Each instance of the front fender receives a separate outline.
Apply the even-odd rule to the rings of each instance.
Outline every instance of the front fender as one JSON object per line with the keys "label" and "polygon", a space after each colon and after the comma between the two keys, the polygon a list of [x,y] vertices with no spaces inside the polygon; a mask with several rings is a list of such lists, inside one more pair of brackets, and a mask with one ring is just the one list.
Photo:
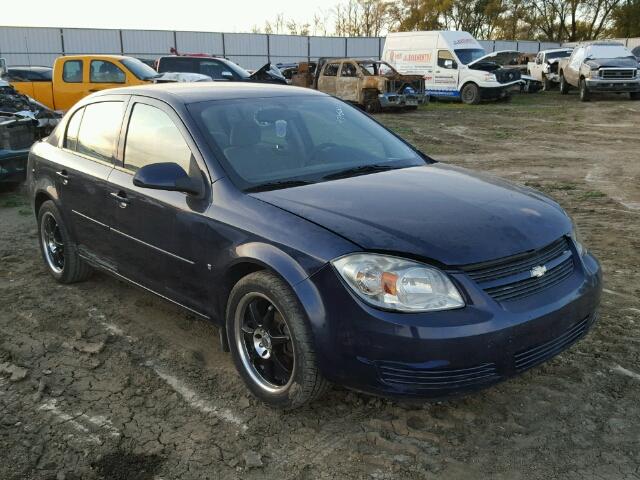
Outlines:
{"label": "front fender", "polygon": [[260,242],[251,242],[240,245],[235,249],[235,258],[230,264],[228,270],[241,263],[253,263],[269,269],[273,270],[292,286],[294,286],[310,276],[306,271],[295,259],[285,252],[273,245]]}

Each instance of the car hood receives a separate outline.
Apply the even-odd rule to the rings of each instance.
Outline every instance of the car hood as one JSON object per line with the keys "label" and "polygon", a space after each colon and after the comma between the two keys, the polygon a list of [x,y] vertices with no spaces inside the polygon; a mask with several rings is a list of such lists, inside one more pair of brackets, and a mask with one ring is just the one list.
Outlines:
{"label": "car hood", "polygon": [[543,195],[530,189],[513,185],[496,178],[441,164],[401,169],[296,187],[250,194],[255,197],[326,228],[367,250],[392,253],[433,260],[446,265],[461,265],[492,260],[545,246],[571,230],[571,221],[557,204]]}
{"label": "car hood", "polygon": [[634,57],[630,56],[628,57],[608,59],[590,59],[585,61],[585,64],[594,69],[606,67],[613,68],[638,68],[638,61]]}
{"label": "car hood", "polygon": [[468,64],[470,68],[477,64],[487,62],[493,62],[498,64],[502,66],[507,65],[511,65],[511,61],[512,62],[517,59],[521,52],[510,50],[504,50],[502,51],[491,52],[483,56]]}

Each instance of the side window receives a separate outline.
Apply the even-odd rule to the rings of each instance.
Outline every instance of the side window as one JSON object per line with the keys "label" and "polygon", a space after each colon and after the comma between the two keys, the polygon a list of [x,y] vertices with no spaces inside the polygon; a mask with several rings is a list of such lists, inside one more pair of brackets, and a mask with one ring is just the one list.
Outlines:
{"label": "side window", "polygon": [[114,154],[116,140],[119,133],[122,119],[123,107],[123,102],[103,102],[86,105],[79,132],[76,151],[102,161],[111,162]]}
{"label": "side window", "polygon": [[357,75],[356,65],[350,62],[346,62],[342,64],[341,73],[341,77],[356,77]]}
{"label": "side window", "polygon": [[339,63],[330,63],[332,64],[327,64],[325,68],[324,69],[323,75],[326,76],[337,76],[338,71],[339,67]]}
{"label": "side window", "polygon": [[213,80],[219,80],[226,79],[222,74],[223,71],[228,71],[230,70],[219,62],[211,60],[201,60],[199,67],[199,73],[210,76]]}
{"label": "side window", "polygon": [[63,69],[62,78],[64,82],[69,83],[82,83],[83,79],[82,77],[83,63],[81,60],[69,60],[63,63]]}
{"label": "side window", "polygon": [[124,167],[135,171],[148,164],[169,162],[178,163],[188,174],[190,171],[192,154],[180,131],[168,115],[158,108],[137,102],[133,109],[128,128],[124,156]]}
{"label": "side window", "polygon": [[540,53],[538,53],[536,61],[537,64],[542,64],[543,62],[543,55],[541,51]]}
{"label": "side window", "polygon": [[64,148],[71,150],[76,151],[77,145],[78,135],[82,119],[84,112],[84,107],[74,113],[67,125],[66,135],[64,142]]}
{"label": "side window", "polygon": [[126,75],[120,68],[110,61],[98,60],[92,60],[90,64],[90,83],[125,83]]}
{"label": "side window", "polygon": [[438,50],[438,56],[437,63],[439,67],[447,69],[457,69],[457,63],[454,58],[450,51],[446,50]]}

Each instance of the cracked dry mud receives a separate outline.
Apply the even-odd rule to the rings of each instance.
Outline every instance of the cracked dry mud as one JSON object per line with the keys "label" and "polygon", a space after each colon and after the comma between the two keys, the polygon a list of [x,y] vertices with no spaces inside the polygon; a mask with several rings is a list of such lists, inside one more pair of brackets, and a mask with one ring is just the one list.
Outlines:
{"label": "cracked dry mud", "polygon": [[234,370],[230,358],[219,348],[215,327],[151,295],[99,273],[83,284],[58,286],[46,272],[36,246],[36,227],[22,190],[0,194],[0,479],[155,479],[314,478],[438,479],[495,478],[640,479],[640,188],[640,103],[614,97],[580,105],[576,95],[545,94],[516,98],[512,104],[471,106],[436,104],[412,113],[379,115],[380,120],[439,159],[494,174],[541,189],[558,200],[575,217],[587,245],[603,262],[606,278],[600,321],[588,337],[547,364],[478,394],[440,403],[397,403],[335,388],[321,401],[294,412],[283,413],[266,408],[249,396]]}

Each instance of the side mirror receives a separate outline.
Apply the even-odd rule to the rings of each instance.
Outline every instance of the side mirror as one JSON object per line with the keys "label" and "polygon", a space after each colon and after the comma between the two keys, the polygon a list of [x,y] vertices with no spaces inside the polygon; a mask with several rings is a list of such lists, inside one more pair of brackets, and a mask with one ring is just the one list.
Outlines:
{"label": "side mirror", "polygon": [[176,191],[194,195],[201,195],[203,192],[203,187],[202,180],[198,181],[190,177],[179,164],[168,162],[166,163],[158,163],[146,165],[138,170],[134,176],[133,181],[133,185],[143,188],[171,191]]}
{"label": "side mirror", "polygon": [[455,65],[454,61],[450,59],[446,59],[444,62],[444,67],[447,69],[453,69],[455,68],[454,64]]}
{"label": "side mirror", "polygon": [[221,74],[222,78],[226,80],[233,80],[234,78],[232,72],[228,71],[222,71]]}

